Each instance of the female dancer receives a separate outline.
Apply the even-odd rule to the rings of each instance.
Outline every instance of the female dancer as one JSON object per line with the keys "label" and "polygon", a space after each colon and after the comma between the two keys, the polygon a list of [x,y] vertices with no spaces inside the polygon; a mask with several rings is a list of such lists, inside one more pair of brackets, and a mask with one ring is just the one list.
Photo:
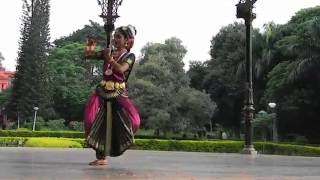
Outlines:
{"label": "female dancer", "polygon": [[126,26],[122,26],[116,29],[113,38],[113,44],[115,48],[112,52],[109,47],[100,52],[94,52],[95,42],[91,40],[88,42],[85,51],[85,55],[87,59],[100,59],[104,60],[103,71],[103,79],[98,86],[97,84],[96,90],[90,98],[86,106],[85,113],[85,133],[87,144],[96,151],[96,157],[97,159],[89,163],[89,165],[106,165],[107,163],[106,156],[119,156],[133,144],[134,134],[138,129],[140,125],[140,117],[138,112],[132,101],[129,99],[127,85],[126,83],[129,77],[130,72],[135,62],[135,55],[129,52],[134,42],[134,38],[136,31],[134,27],[130,25]]}

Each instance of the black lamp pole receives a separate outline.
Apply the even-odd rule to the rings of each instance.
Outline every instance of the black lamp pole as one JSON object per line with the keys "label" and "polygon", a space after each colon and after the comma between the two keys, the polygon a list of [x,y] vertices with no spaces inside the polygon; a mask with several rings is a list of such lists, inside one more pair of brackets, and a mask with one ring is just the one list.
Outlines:
{"label": "black lamp pole", "polygon": [[237,7],[237,18],[242,18],[245,20],[246,32],[246,81],[245,85],[246,89],[246,95],[245,102],[243,110],[244,110],[245,124],[246,131],[245,138],[245,145],[243,150],[242,151],[243,154],[257,154],[257,152],[254,148],[252,142],[253,130],[252,125],[254,113],[253,91],[252,70],[252,22],[255,18],[256,17],[255,13],[252,12],[253,6],[253,4],[258,0],[240,0],[238,4],[236,5]]}
{"label": "black lamp pole", "polygon": [[103,18],[104,23],[104,27],[107,37],[107,47],[110,47],[111,41],[112,32],[113,32],[115,28],[114,24],[117,17],[118,19],[119,15],[117,13],[118,7],[121,5],[122,1],[123,0],[98,0],[98,5],[100,5],[102,9],[102,13],[101,13],[100,17]]}
{"label": "black lamp pole", "polygon": [[[103,18],[104,23],[104,27],[107,37],[107,47],[111,48],[111,38],[112,34],[115,29],[114,23],[115,23],[116,18],[120,17],[119,16],[117,13],[118,7],[121,5],[122,1],[123,0],[98,0],[98,5],[100,5],[102,9],[102,13],[101,13],[100,17]],[[107,143],[105,143],[105,151],[106,155],[109,150]],[[110,136],[107,134],[111,132],[106,131],[106,132],[106,138]],[[105,60],[104,63],[106,63]],[[105,123],[108,124],[110,123]]]}

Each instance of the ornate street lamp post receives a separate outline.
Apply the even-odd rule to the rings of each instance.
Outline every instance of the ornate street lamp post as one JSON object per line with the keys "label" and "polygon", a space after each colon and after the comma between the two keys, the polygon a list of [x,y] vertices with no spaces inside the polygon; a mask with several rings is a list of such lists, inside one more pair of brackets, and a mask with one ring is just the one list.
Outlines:
{"label": "ornate street lamp post", "polygon": [[20,119],[19,112],[18,110],[17,117],[17,129],[21,128],[20,127]]}
{"label": "ornate street lamp post", "polygon": [[31,131],[35,131],[35,127],[37,116],[37,111],[40,109],[37,107],[32,108],[34,109],[34,117],[33,126],[33,130]]}
{"label": "ornate street lamp post", "polygon": [[252,125],[254,113],[253,91],[252,72],[252,21],[255,19],[256,15],[252,12],[253,6],[253,4],[258,0],[240,0],[238,4],[236,5],[237,7],[237,18],[242,18],[245,20],[246,32],[246,84],[245,82],[246,88],[246,96],[244,108],[243,108],[245,116],[245,126],[246,130],[245,139],[245,146],[243,150],[242,151],[243,154],[257,154],[257,152],[254,148],[252,142],[253,130]]}
{"label": "ornate street lamp post", "polygon": [[[100,17],[103,18],[104,24],[104,29],[106,33],[107,39],[107,40],[106,44],[108,48],[111,48],[111,40],[112,34],[115,29],[114,23],[115,23],[116,18],[118,18],[120,16],[117,14],[118,8],[122,3],[122,0],[98,0],[98,5],[100,5],[102,10]],[[106,152],[109,151],[108,145],[107,144],[109,143],[103,143],[105,144],[105,148],[104,148]],[[106,131],[106,136],[104,137],[111,137],[110,131]],[[111,122],[107,122],[107,126],[109,126]]]}
{"label": "ornate street lamp post", "polygon": [[274,142],[278,142],[278,137],[277,122],[277,118],[275,110],[275,108],[277,104],[273,102],[269,102],[271,103],[268,103],[269,108],[270,107],[272,115],[272,138]]}
{"label": "ornate street lamp post", "polygon": [[107,37],[107,47],[110,47],[112,32],[113,32],[115,28],[114,24],[117,17],[118,19],[119,15],[117,13],[118,7],[122,4],[122,0],[98,0],[98,5],[100,5],[102,10],[100,17],[103,18],[104,23],[104,27]]}

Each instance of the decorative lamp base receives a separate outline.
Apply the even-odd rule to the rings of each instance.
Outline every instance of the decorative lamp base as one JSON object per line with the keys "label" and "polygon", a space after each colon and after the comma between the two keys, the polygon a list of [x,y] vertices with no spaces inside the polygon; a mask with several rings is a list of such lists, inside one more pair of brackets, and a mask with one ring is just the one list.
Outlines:
{"label": "decorative lamp base", "polygon": [[244,154],[256,156],[257,154],[257,152],[252,145],[248,146],[245,146],[241,152],[241,154]]}

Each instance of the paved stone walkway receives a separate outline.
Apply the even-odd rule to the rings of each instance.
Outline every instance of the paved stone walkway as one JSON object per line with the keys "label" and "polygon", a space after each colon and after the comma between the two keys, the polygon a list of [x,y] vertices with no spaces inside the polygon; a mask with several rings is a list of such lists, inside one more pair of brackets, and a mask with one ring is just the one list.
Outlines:
{"label": "paved stone walkway", "polygon": [[109,165],[102,167],[93,167],[86,164],[94,159],[94,152],[90,149],[52,149],[30,148],[16,148],[6,147],[0,149],[0,179],[7,180],[15,179],[28,180],[40,179],[65,180],[88,180],[117,179],[115,180],[139,179],[180,180],[178,179],[197,180],[208,179],[237,180],[320,180],[320,157],[276,156],[278,155],[257,155],[255,158],[250,155],[215,153],[177,152],[128,150],[125,154],[119,157],[109,159]]}

